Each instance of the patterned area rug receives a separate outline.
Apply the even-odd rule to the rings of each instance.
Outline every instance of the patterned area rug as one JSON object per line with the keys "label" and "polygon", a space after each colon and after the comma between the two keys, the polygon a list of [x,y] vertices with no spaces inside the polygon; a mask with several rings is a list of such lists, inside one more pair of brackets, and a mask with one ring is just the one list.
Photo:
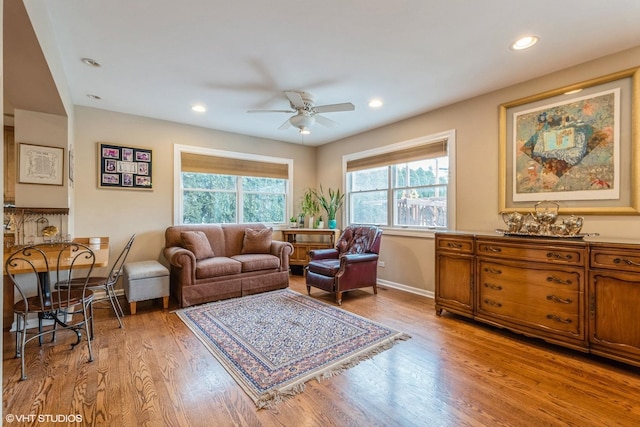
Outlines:
{"label": "patterned area rug", "polygon": [[258,408],[268,408],[288,397],[302,392],[306,381],[314,378],[318,380],[330,377],[394,345],[397,340],[407,340],[409,336],[343,310],[290,290],[286,289],[221,301],[179,310],[176,313],[204,344],[252,399]]}

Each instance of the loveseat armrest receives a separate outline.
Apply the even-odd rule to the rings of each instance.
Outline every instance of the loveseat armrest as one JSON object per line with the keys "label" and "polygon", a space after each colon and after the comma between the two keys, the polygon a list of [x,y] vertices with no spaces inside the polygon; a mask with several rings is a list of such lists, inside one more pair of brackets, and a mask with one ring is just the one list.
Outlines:
{"label": "loveseat armrest", "polygon": [[270,253],[280,259],[280,271],[289,271],[289,263],[290,257],[293,253],[293,245],[289,242],[273,240],[271,244]]}
{"label": "loveseat armrest", "polygon": [[338,259],[339,253],[337,249],[333,248],[326,249],[316,249],[308,252],[310,260],[311,261],[325,259]]}
{"label": "loveseat armrest", "polygon": [[186,285],[195,283],[196,261],[195,255],[190,251],[184,248],[175,246],[173,247],[168,247],[164,248],[163,253],[164,256],[169,263],[172,270],[177,273],[180,283]]}

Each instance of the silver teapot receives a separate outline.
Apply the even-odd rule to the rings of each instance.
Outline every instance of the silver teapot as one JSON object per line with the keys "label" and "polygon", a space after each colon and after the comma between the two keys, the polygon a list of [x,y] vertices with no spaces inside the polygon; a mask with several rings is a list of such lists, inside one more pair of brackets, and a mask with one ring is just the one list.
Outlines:
{"label": "silver teapot", "polygon": [[583,217],[579,217],[572,215],[569,217],[564,219],[561,223],[565,226],[566,234],[574,236],[580,232],[583,225],[584,219]]}
{"label": "silver teapot", "polygon": [[502,218],[505,223],[507,227],[507,231],[511,233],[515,233],[519,232],[523,224],[524,217],[521,213],[517,212],[502,212],[501,214]]}
{"label": "silver teapot", "polygon": [[541,225],[541,234],[551,234],[550,226],[556,222],[558,215],[559,207],[559,203],[552,201],[539,201],[534,206],[534,215],[536,219]]}

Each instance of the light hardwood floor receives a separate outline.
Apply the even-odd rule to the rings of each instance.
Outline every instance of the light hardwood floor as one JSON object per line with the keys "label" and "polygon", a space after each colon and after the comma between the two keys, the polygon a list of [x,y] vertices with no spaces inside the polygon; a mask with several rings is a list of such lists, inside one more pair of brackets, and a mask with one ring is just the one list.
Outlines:
{"label": "light hardwood floor", "polygon": [[[392,348],[328,380],[308,382],[304,392],[271,409],[259,410],[213,357],[170,309],[163,311],[159,302],[138,303],[138,314],[125,317],[125,329],[120,329],[110,310],[97,310],[96,338],[93,342],[95,362],[86,363],[86,345],[70,351],[72,339],[67,332],[56,344],[39,347],[34,343],[27,351],[27,381],[20,381],[19,359],[14,359],[13,335],[5,331],[3,355],[3,425],[9,425],[6,416],[81,415],[83,425],[125,426],[489,426],[631,426],[640,424],[640,369],[550,345],[444,313],[442,317],[435,316],[433,300],[396,290],[380,288],[377,297],[369,290],[360,290],[345,294],[343,308],[411,335],[412,339],[400,342]],[[291,289],[306,293],[301,276],[292,276]],[[319,290],[312,290],[313,297],[332,303],[332,296]]]}

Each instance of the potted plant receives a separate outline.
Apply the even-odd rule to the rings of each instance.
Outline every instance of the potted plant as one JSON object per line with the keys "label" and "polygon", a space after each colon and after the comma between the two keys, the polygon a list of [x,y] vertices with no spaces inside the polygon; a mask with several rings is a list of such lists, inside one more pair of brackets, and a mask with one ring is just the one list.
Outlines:
{"label": "potted plant", "polygon": [[324,227],[324,222],[323,217],[324,216],[320,215],[317,222],[316,227],[316,228],[321,229],[325,228]]}
{"label": "potted plant", "polygon": [[320,206],[316,194],[317,193],[315,190],[308,188],[304,193],[302,197],[301,206],[303,213],[309,217],[308,228],[314,228],[314,217],[320,210]]}
{"label": "potted plant", "polygon": [[344,200],[344,193],[340,193],[340,189],[335,190],[335,191],[330,188],[328,190],[328,196],[325,195],[321,185],[320,188],[320,192],[315,191],[315,196],[319,204],[327,213],[328,225],[330,229],[335,229],[337,224],[336,223],[336,214],[338,210],[342,207]]}
{"label": "potted plant", "polygon": [[290,228],[297,228],[298,222],[298,221],[297,217],[293,216],[291,217],[290,218],[290,222],[289,224]]}

